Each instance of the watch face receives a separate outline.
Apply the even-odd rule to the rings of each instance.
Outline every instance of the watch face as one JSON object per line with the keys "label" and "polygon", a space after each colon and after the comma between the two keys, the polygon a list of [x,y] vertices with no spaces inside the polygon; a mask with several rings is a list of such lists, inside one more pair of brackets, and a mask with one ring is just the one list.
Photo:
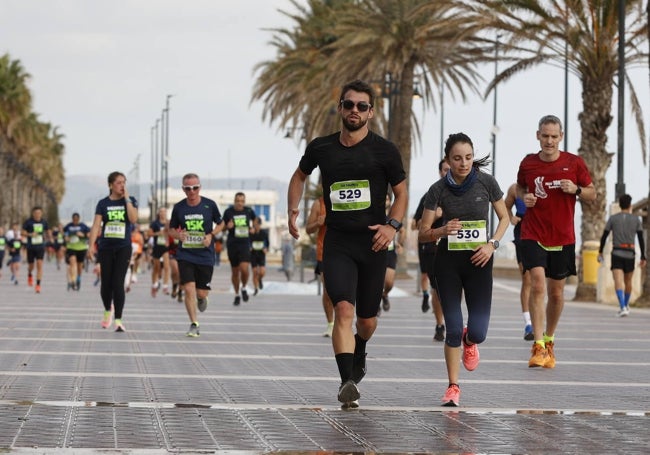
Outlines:
{"label": "watch face", "polygon": [[498,240],[495,240],[492,242],[496,250],[497,249],[499,248],[499,244],[500,245]]}

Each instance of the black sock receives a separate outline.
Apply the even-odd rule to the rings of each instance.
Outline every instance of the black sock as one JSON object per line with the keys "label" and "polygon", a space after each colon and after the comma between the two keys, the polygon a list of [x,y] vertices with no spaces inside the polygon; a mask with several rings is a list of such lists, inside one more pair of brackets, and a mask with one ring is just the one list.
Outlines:
{"label": "black sock", "polygon": [[350,379],[352,375],[353,363],[353,353],[341,353],[335,355],[335,357],[339,371],[342,383],[343,383]]}
{"label": "black sock", "polygon": [[362,338],[357,334],[355,334],[355,348],[354,353],[357,354],[362,354],[366,352],[366,346],[367,340],[366,340]]}

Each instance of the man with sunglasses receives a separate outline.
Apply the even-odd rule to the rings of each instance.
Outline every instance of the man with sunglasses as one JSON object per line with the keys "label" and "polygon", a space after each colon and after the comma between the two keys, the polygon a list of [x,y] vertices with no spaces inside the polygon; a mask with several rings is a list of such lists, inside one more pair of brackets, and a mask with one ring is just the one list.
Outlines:
{"label": "man with sunglasses", "polygon": [[170,229],[169,233],[171,237],[180,241],[176,253],[180,278],[180,284],[183,288],[185,305],[191,324],[186,336],[191,337],[196,337],[200,336],[197,308],[201,312],[205,311],[207,307],[211,281],[215,262],[214,247],[214,236],[225,227],[219,210],[215,201],[199,195],[201,185],[198,175],[190,173],[183,176],[182,187],[187,197],[174,205],[169,225]]}
{"label": "man with sunglasses", "polygon": [[[288,228],[294,239],[299,237],[297,219],[306,177],[318,166],[321,172],[326,213],[327,231],[325,235],[323,251],[323,270],[326,277],[325,286],[334,306],[335,318],[332,340],[335,356],[341,379],[337,398],[345,409],[358,407],[359,390],[357,385],[366,374],[366,344],[376,329],[378,312],[382,294],[386,267],[386,250],[401,227],[407,204],[406,177],[399,152],[395,145],[369,130],[368,121],[374,117],[373,107],[374,95],[372,88],[364,81],[357,80],[347,84],[342,88],[338,110],[342,123],[341,132],[315,139],[309,143],[301,160],[289,183],[288,196]],[[386,218],[385,201],[389,185],[393,189],[394,199]],[[356,334],[352,329],[356,312]]]}

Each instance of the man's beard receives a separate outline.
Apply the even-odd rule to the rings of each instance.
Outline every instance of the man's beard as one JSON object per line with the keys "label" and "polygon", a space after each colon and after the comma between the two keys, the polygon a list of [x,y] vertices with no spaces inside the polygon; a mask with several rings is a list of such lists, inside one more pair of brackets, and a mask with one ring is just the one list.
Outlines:
{"label": "man's beard", "polygon": [[342,119],[342,120],[344,128],[349,131],[351,132],[356,131],[364,127],[367,123],[367,119],[365,120],[360,119],[359,122],[355,123],[351,123],[345,118]]}

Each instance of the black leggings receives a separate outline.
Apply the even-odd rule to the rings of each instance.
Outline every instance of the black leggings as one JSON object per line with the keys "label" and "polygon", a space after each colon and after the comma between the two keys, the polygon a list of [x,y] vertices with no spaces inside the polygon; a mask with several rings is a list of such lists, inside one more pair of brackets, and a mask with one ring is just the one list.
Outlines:
{"label": "black leggings", "polygon": [[118,249],[100,250],[97,254],[101,269],[101,296],[105,310],[110,312],[111,306],[113,302],[115,312],[114,319],[121,319],[125,301],[125,294],[124,283],[132,252],[132,247],[130,246]]}
{"label": "black leggings", "polygon": [[447,241],[442,241],[438,248],[435,261],[435,278],[446,325],[446,344],[452,347],[460,347],[463,329],[463,316],[461,306],[462,296],[464,292],[467,309],[467,320],[468,338],[474,343],[481,343],[486,339],[490,316],[492,297],[492,279],[493,257],[483,268],[475,266],[471,263],[470,258],[474,253],[473,251],[447,251]]}

